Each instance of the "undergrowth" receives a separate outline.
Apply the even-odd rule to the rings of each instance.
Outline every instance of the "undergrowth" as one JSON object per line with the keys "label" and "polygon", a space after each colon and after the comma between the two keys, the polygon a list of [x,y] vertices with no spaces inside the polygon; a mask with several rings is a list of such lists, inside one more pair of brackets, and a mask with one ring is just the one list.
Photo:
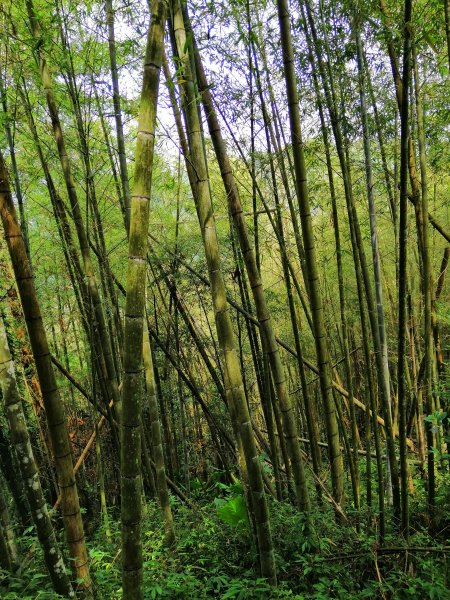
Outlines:
{"label": "undergrowth", "polygon": [[[256,575],[256,554],[239,486],[219,486],[212,495],[199,494],[197,507],[191,510],[172,497],[177,535],[176,549],[168,550],[164,545],[163,524],[157,504],[153,501],[147,505],[143,530],[145,598],[149,600],[175,599],[198,600],[208,599],[263,600],[289,598],[295,600],[346,600],[361,599],[406,600],[411,599],[450,600],[445,524],[442,531],[432,539],[420,524],[422,491],[417,488],[412,509],[413,532],[408,545],[415,550],[407,553],[398,533],[390,532],[382,549],[378,548],[375,531],[370,536],[365,533],[368,514],[360,513],[361,534],[353,526],[336,524],[330,507],[326,502],[312,515],[312,526],[307,528],[298,513],[289,503],[272,501],[271,519],[279,581],[278,587],[274,589]],[[99,522],[95,536],[89,540],[91,571],[98,600],[121,600],[121,581],[120,532],[118,515],[111,513],[111,539],[107,541],[105,533]],[[37,542],[30,529],[19,540],[22,554],[28,562],[20,575],[1,573],[0,597],[5,600],[57,599],[45,571]],[[448,494],[442,494],[443,505],[448,501]]]}

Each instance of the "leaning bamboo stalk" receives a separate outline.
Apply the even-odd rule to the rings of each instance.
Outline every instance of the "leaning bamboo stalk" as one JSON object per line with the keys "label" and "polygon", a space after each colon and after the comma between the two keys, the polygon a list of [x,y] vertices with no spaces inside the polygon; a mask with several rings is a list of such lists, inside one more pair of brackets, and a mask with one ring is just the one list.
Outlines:
{"label": "leaning bamboo stalk", "polygon": [[[409,86],[411,78],[411,22],[412,4],[411,0],[405,0],[403,66],[403,80],[400,110],[401,129],[400,146],[400,196],[399,219],[399,266],[398,299],[398,337],[397,368],[398,390],[399,421],[400,457],[401,481],[401,521],[403,533],[407,540],[409,531],[407,472],[406,421],[406,391],[405,370],[406,336],[407,251],[408,241],[408,221],[407,188],[409,144]],[[429,286],[426,291],[429,293]]]}
{"label": "leaning bamboo stalk", "polygon": [[62,494],[62,511],[73,571],[76,578],[82,581],[81,585],[87,594],[91,594],[91,583],[77,488],[73,469],[72,456],[65,414],[52,365],[46,333],[44,328],[35,286],[18,222],[10,189],[8,175],[5,163],[0,153],[0,211],[5,237],[12,262],[38,374],[55,461],[59,486]]}
{"label": "leaning bamboo stalk", "polygon": [[[432,273],[431,268],[428,219],[428,186],[425,147],[425,137],[423,109],[420,94],[420,87],[418,67],[416,45],[414,40],[409,39],[409,51],[412,56],[414,79],[414,90],[415,96],[421,182],[421,201],[419,211],[420,216],[419,225],[419,235],[422,240],[422,244],[418,246],[422,254],[422,288],[424,312],[424,360],[425,364],[424,373],[424,405],[428,414],[432,414],[435,409],[433,405],[435,355],[433,345],[433,320],[434,315],[433,305]],[[426,421],[425,425],[427,437],[428,451],[427,461],[428,465],[428,505],[433,518],[436,488],[435,457],[432,450],[433,442],[432,424]],[[410,24],[406,19],[406,7],[410,12],[412,8],[405,4],[405,36],[411,37]],[[407,533],[408,523],[408,515],[406,514],[403,523]],[[405,498],[405,511],[408,512],[407,498]],[[406,328],[406,308],[405,306],[404,324]],[[399,352],[401,341],[405,346],[405,340],[399,339]],[[405,430],[401,435],[407,435]],[[406,111],[408,106],[406,99]],[[406,423],[402,424],[406,429]],[[405,73],[403,78],[405,82]]]}
{"label": "leaning bamboo stalk", "polygon": [[190,151],[189,159],[194,166],[196,183],[193,190],[201,229],[207,263],[218,338],[225,366],[225,385],[231,417],[234,423],[238,446],[242,453],[238,453],[247,470],[250,489],[251,508],[255,519],[261,574],[276,584],[276,575],[268,509],[261,470],[261,466],[259,462],[249,413],[242,382],[242,376],[236,350],[234,333],[232,327],[221,266],[220,255],[206,163],[192,72],[187,47],[188,46],[180,2],[173,0],[173,27],[174,39],[183,77],[181,88],[185,96],[184,111]]}
{"label": "leaning bamboo stalk", "polygon": [[22,189],[17,164],[14,142],[14,136],[11,127],[10,119],[7,117],[8,113],[7,95],[2,76],[0,76],[0,97],[4,114],[5,116],[3,125],[8,143],[14,182],[14,187],[19,209],[20,223],[22,233],[28,257],[31,264],[31,258],[27,220],[25,214]]}
{"label": "leaning bamboo stalk", "polygon": [[125,142],[122,118],[117,59],[114,24],[114,13],[112,0],[105,0],[105,6],[108,29],[108,43],[112,84],[113,90],[113,98],[114,114],[116,126],[116,134],[118,150],[120,174],[120,178],[122,189],[122,195],[121,204],[124,209],[125,226],[128,233],[130,222],[131,206],[129,182],[125,146]]}
{"label": "leaning bamboo stalk", "polygon": [[16,571],[18,564],[18,554],[15,535],[11,519],[10,518],[7,501],[2,487],[0,485],[0,564],[5,570],[12,571]]}
{"label": "leaning bamboo stalk", "polygon": [[155,380],[152,353],[150,343],[150,336],[147,326],[144,331],[143,346],[143,360],[145,373],[146,391],[149,413],[151,434],[152,454],[155,464],[155,472],[156,486],[165,524],[165,541],[168,546],[172,546],[175,542],[175,535],[172,512],[170,505],[164,460],[164,455],[162,441],[161,428],[159,419]]}
{"label": "leaning bamboo stalk", "polygon": [[305,252],[305,263],[309,281],[308,288],[312,312],[314,337],[319,368],[320,384],[325,416],[325,422],[329,447],[329,456],[331,471],[333,495],[335,502],[340,505],[344,505],[344,472],[342,454],[340,448],[336,410],[332,395],[331,373],[326,335],[321,293],[319,283],[315,245],[307,183],[307,177],[304,157],[296,76],[295,72],[289,8],[287,0],[278,0],[277,5],[283,55],[284,72],[288,104],[297,197],[300,209],[300,218],[303,236]]}
{"label": "leaning bamboo stalk", "polygon": [[93,308],[94,319],[100,341],[99,349],[104,359],[107,371],[106,384],[108,388],[108,396],[113,398],[115,405],[119,411],[120,399],[118,388],[118,380],[113,357],[110,337],[106,325],[105,317],[90,253],[90,247],[72,172],[71,165],[60,120],[58,107],[53,87],[53,79],[47,61],[46,54],[42,40],[42,33],[39,20],[35,12],[33,0],[26,0],[26,7],[33,37],[35,41],[36,54],[38,61],[41,79],[51,120],[55,140],[62,172],[72,212],[73,219],[77,234],[84,267],[84,275],[87,281],[86,285]]}
{"label": "leaning bamboo stalk", "polygon": [[64,562],[56,537],[47,507],[40,481],[39,474],[34,457],[20,395],[17,386],[14,364],[12,360],[5,327],[3,315],[0,319],[0,381],[6,413],[11,433],[11,441],[17,456],[21,475],[25,485],[25,490],[38,538],[43,550],[45,563],[51,578],[55,592],[68,597],[75,595],[65,568]]}
{"label": "leaning bamboo stalk", "polygon": [[[288,450],[296,486],[296,496],[298,504],[302,510],[306,511],[309,507],[309,502],[299,444],[297,438],[296,426],[293,409],[288,395],[285,376],[265,295],[262,279],[257,265],[255,253],[251,244],[241,202],[218,119],[198,49],[194,42],[194,54],[197,77],[211,137],[214,147],[227,197],[229,209],[232,216],[254,301],[261,332],[264,338],[277,397],[280,404]],[[287,266],[285,277],[289,277]]]}

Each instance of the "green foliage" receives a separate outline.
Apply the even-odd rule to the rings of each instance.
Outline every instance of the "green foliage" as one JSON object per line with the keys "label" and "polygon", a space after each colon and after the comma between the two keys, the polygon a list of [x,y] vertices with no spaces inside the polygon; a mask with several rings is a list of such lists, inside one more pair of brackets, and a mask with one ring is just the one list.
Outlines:
{"label": "green foliage", "polygon": [[[384,554],[377,549],[376,537],[365,533],[358,536],[352,526],[336,525],[330,507],[326,506],[313,513],[313,528],[308,530],[297,510],[286,502],[271,502],[272,530],[277,552],[279,587],[273,590],[264,579],[255,577],[256,557],[248,526],[242,528],[240,519],[235,520],[236,515],[241,515],[242,487],[239,482],[232,485],[216,484],[216,492],[223,497],[200,502],[194,511],[172,498],[178,538],[176,550],[168,550],[164,545],[164,530],[157,502],[148,503],[143,535],[145,599],[207,600],[214,598],[221,600],[280,600],[286,598],[293,600],[352,600],[361,599],[411,600],[418,598],[449,600],[448,561],[445,553],[435,552],[436,544],[425,530],[416,525],[410,541],[411,546],[429,549],[429,552],[406,554],[400,546],[397,553]],[[121,600],[120,523],[111,513],[112,542],[108,542],[101,525],[90,543],[91,572],[99,600]],[[23,554],[34,557],[18,577],[0,572],[0,598],[7,600],[57,599],[44,569],[41,552],[30,530],[19,539]],[[411,506],[417,519],[421,514],[426,496],[421,487],[416,487],[419,500]],[[396,531],[387,534],[386,546],[399,545]],[[440,475],[439,487],[450,491],[450,478]],[[219,511],[225,508],[226,519]]]}
{"label": "green foliage", "polygon": [[214,504],[219,518],[226,523],[243,531],[249,530],[249,520],[245,500],[240,482],[230,486],[218,483],[216,487],[228,493],[227,498],[214,498]]}
{"label": "green foliage", "polygon": [[437,460],[443,465],[444,463],[448,464],[450,454],[442,449],[442,445],[445,441],[446,445],[450,441],[449,437],[445,435],[445,428],[444,428],[447,418],[447,412],[443,411],[434,411],[434,413],[424,417],[424,421],[431,424],[431,430],[436,436],[438,445],[431,450],[434,454]]}
{"label": "green foliage", "polygon": [[247,529],[249,525],[247,511],[244,497],[241,494],[232,498],[227,502],[221,500],[216,504],[218,516],[225,522],[235,527]]}
{"label": "green foliage", "polygon": [[[376,553],[377,506],[361,509],[358,518],[363,533],[360,537],[351,526],[336,526],[330,506],[314,504],[311,529],[288,502],[271,502],[271,520],[280,585],[275,591],[256,575],[257,557],[241,484],[224,485],[225,475],[212,464],[212,445],[205,426],[197,453],[193,428],[187,427],[193,511],[172,499],[176,519],[177,548],[171,552],[163,545],[164,533],[158,505],[150,503],[144,529],[145,598],[206,598],[282,598],[307,599],[399,598],[449,598],[448,563],[443,552],[426,552],[409,555]],[[57,188],[67,202],[32,50],[37,47],[24,24],[21,3],[11,3],[9,7],[19,33],[9,36],[5,20],[5,79],[10,116],[0,111],[0,142],[7,148],[3,126],[8,122],[13,126],[20,179],[24,194],[35,278],[47,331],[55,330],[51,351],[62,359],[62,339],[67,344],[67,363],[73,376],[94,395],[89,376],[91,349],[84,335],[55,222],[46,185],[17,90],[19,73],[25,80],[38,131]],[[247,2],[199,1],[193,23],[203,47],[207,39],[208,61],[212,69],[211,90],[249,160],[249,78],[245,42],[249,36],[257,46],[267,41],[269,75],[277,101],[285,95],[274,4],[259,0],[252,8],[253,29],[247,30]],[[92,73],[115,153],[108,52],[102,3],[89,2],[65,6],[79,99],[89,135],[89,147],[110,266],[119,282],[125,283],[127,244],[90,78]],[[430,212],[448,230],[449,145],[448,72],[442,2],[416,0],[414,17],[426,130]],[[178,170],[175,136],[162,100],[158,153],[154,167],[151,216],[153,291],[162,283],[156,264],[174,265],[173,248],[186,264],[203,275],[207,274],[195,206],[183,166]],[[341,359],[339,336],[333,336],[338,295],[333,229],[331,225],[328,182],[312,84],[296,7],[292,19],[296,40],[296,57],[306,129],[304,142],[320,272],[323,282],[333,359]],[[353,190],[366,251],[370,254],[370,232],[367,218],[359,103],[354,74],[354,48],[349,19],[355,4],[347,1],[316,4],[323,13],[321,27],[330,33],[329,69],[335,74],[345,114],[340,115],[350,142],[348,150],[353,178]],[[112,541],[108,543],[94,510],[97,487],[92,454],[85,462],[79,476],[90,555],[92,575],[99,599],[121,600],[120,530],[117,514],[111,514]],[[392,79],[385,50],[386,37],[377,2],[361,4],[371,74],[384,142],[388,169],[395,183],[398,154],[398,118]],[[138,92],[147,15],[146,3],[117,3],[118,62],[127,83],[121,94],[128,157],[132,155],[139,102]],[[435,549],[450,529],[450,486],[449,455],[438,442],[433,450],[436,460],[436,540],[431,539],[427,531],[431,521],[426,502],[426,470],[411,464],[414,492],[410,497],[412,533],[410,545]],[[80,199],[85,197],[86,186],[73,113],[66,86],[69,57],[59,41],[59,18],[46,1],[34,1],[43,28],[41,42],[49,52],[58,102]],[[293,346],[292,327],[286,313],[286,291],[282,283],[279,250],[266,215],[259,214],[259,240],[265,293],[277,334]],[[395,348],[395,242],[373,115],[369,116],[379,220],[378,231],[386,289],[393,295],[388,322],[389,348]],[[25,567],[18,576],[0,572],[0,599],[56,598],[44,568],[39,546],[31,526],[18,539]],[[170,273],[201,334],[201,340],[214,362],[216,350],[209,290],[189,271],[180,265]],[[210,139],[204,139],[228,291],[240,304],[225,193]],[[347,306],[346,319],[357,349],[361,334],[357,291],[341,177],[334,177],[340,216]],[[33,411],[35,370],[24,349],[24,329],[14,315],[11,324],[15,361],[22,364],[29,387],[18,378],[39,464],[47,464],[41,453],[40,424]],[[180,319],[180,342],[187,358],[192,357],[192,374],[213,416],[230,432],[229,418],[218,391],[195,360],[195,348]],[[414,337],[419,362],[423,346],[420,263],[413,234],[409,237],[411,314],[419,319]],[[434,391],[446,412],[437,411],[425,417],[439,441],[449,443],[450,385],[448,364]],[[231,161],[252,235],[252,179],[227,134]],[[256,135],[255,162],[259,187],[271,206],[273,191],[262,128]],[[162,373],[162,399],[170,399],[174,432],[178,431],[180,408],[174,399],[174,379],[162,350],[155,350]],[[444,289],[436,308],[444,357],[448,356],[450,320],[447,272]],[[252,410],[260,417],[251,388],[254,378],[249,342],[241,318],[243,363]],[[396,53],[401,54],[403,4],[387,1]],[[64,376],[57,376],[69,415],[87,407],[86,399],[77,394],[75,400]],[[109,505],[118,503],[117,466],[105,461]],[[281,182],[279,187],[286,226],[287,247],[296,267],[295,245]],[[437,277],[442,259],[443,240],[431,229],[433,274]],[[316,346],[307,326],[301,326],[304,357],[313,358]],[[161,331],[170,330],[159,298],[154,308]],[[362,400],[367,393],[367,384],[356,367],[354,380]],[[387,530],[386,545],[403,544],[396,531]],[[92,215],[81,203],[87,229],[94,233]],[[268,477],[273,477],[264,453],[259,457]],[[338,157],[332,149],[332,168],[339,175]],[[376,472],[372,470],[372,495],[376,504]],[[207,482],[197,466],[208,462]],[[81,436],[73,442],[76,451],[88,440]],[[89,422],[72,432],[90,434]],[[261,116],[256,99],[256,130],[260,130]],[[6,278],[1,285],[4,297],[11,284]],[[43,480],[51,488],[50,472],[43,471]],[[288,136],[284,154],[291,159]],[[89,28],[84,27],[85,11],[89,14]],[[175,198],[181,197],[178,220]],[[349,501],[346,510],[351,519],[354,515]],[[359,350],[354,366],[362,364]],[[388,507],[388,529],[393,524]],[[233,310],[235,331],[239,323]],[[374,522],[372,533],[365,525]]]}
{"label": "green foliage", "polygon": [[1,584],[0,591],[2,600],[55,600],[59,597],[54,591],[46,573],[34,573],[25,583],[23,577],[13,577],[0,571],[0,578],[7,580],[8,584],[7,590],[3,591]]}

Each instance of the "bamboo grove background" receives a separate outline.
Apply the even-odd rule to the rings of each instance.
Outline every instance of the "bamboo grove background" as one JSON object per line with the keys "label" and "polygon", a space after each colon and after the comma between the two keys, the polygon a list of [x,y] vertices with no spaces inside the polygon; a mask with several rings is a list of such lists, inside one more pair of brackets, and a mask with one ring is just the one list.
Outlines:
{"label": "bamboo grove background", "polygon": [[[449,283],[446,274],[450,254],[449,129],[450,10],[448,0],[391,2],[286,0],[217,2],[158,0],[147,3],[18,0],[0,2],[0,211],[3,227],[0,255],[1,310],[0,349],[2,404],[0,424],[0,556],[4,585],[20,585],[37,554],[54,594],[129,599],[164,596],[164,587],[148,587],[149,552],[159,538],[163,556],[180,557],[184,536],[182,513],[201,530],[208,509],[240,536],[250,571],[265,588],[259,597],[311,589],[309,560],[327,558],[323,543],[333,519],[336,545],[344,531],[350,547],[370,540],[368,552],[402,555],[410,577],[418,567],[408,553],[448,552],[448,503],[450,498],[448,436]],[[284,517],[298,533],[284,559],[279,529]],[[113,553],[111,579],[102,580],[101,548]],[[299,553],[302,570],[294,573],[290,551]],[[384,592],[375,555],[375,579]],[[147,534],[150,521],[159,533]]]}

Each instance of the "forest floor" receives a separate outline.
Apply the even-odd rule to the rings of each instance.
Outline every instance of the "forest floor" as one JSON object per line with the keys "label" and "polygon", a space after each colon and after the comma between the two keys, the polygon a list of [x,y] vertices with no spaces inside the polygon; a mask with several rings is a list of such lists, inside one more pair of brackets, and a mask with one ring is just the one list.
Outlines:
{"label": "forest floor", "polygon": [[[143,533],[145,597],[150,600],[169,599],[189,600],[220,599],[260,600],[290,598],[294,600],[367,599],[418,599],[443,600],[450,599],[450,520],[448,512],[450,488],[447,481],[440,486],[441,494],[438,499],[439,529],[429,536],[424,492],[418,479],[411,509],[411,535],[408,543],[394,531],[388,532],[383,547],[378,546],[376,529],[368,533],[368,521],[374,527],[377,519],[366,510],[359,512],[359,533],[348,502],[347,514],[352,524],[336,524],[331,506],[325,499],[312,516],[313,525],[309,533],[302,518],[289,503],[272,501],[271,519],[278,572],[279,584],[276,590],[255,575],[256,553],[253,546],[239,484],[229,487],[218,482],[207,491],[198,483],[198,489],[191,489],[195,508],[189,508],[172,498],[177,536],[176,548],[171,550],[164,546],[164,529],[158,505],[154,501],[147,504]],[[88,533],[92,574],[98,599],[119,600],[121,596],[120,519],[112,510],[109,517],[110,537],[106,533],[104,524],[92,522]],[[0,590],[1,600],[28,600],[56,598],[44,569],[36,539],[30,530],[20,540],[24,556],[29,556],[26,568],[18,576],[4,575]]]}

